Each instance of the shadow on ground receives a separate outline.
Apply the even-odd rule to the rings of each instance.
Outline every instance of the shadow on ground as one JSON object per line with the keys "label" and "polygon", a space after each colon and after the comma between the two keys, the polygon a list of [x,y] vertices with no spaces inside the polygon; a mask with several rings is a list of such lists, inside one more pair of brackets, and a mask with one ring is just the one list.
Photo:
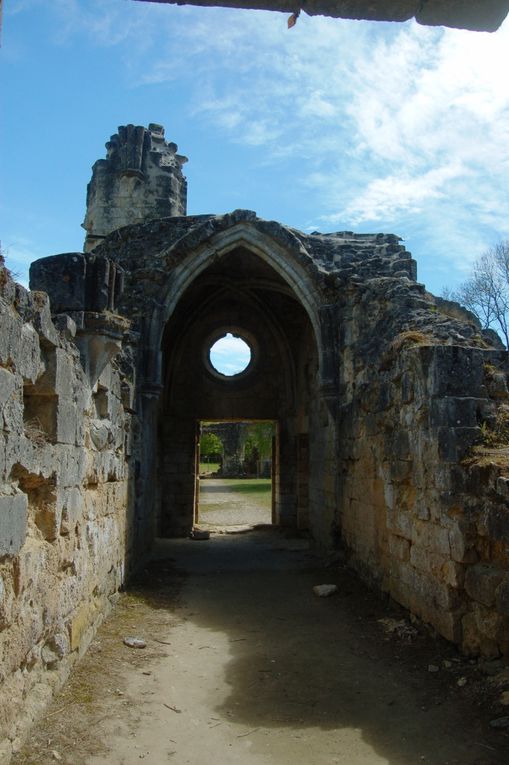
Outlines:
{"label": "shadow on ground", "polygon": [[[177,571],[186,574],[183,598],[189,609],[188,618],[202,628],[227,633],[231,655],[225,669],[230,694],[220,705],[209,699],[217,715],[252,729],[272,728],[339,733],[344,729],[353,730],[391,765],[406,765],[422,762],[433,765],[496,765],[509,762],[508,735],[488,728],[489,712],[481,713],[477,705],[483,699],[476,684],[475,666],[458,656],[452,647],[421,629],[412,633],[411,642],[386,633],[378,620],[387,617],[400,620],[404,614],[398,607],[370,592],[344,567],[322,568],[301,539],[287,539],[275,530],[238,537],[215,537],[208,542],[162,541],[153,570],[161,566],[165,557],[171,557]],[[330,598],[316,598],[311,587],[324,582],[338,584],[338,593]],[[469,688],[459,688],[456,681],[466,672],[471,674]],[[336,738],[329,736],[332,757]],[[439,667],[430,673],[429,666]],[[369,762],[352,758],[352,762]]]}

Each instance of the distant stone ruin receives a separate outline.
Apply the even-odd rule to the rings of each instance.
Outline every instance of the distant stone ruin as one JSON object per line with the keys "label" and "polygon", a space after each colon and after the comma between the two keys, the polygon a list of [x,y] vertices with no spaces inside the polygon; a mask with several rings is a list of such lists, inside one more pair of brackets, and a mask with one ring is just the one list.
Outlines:
{"label": "distant stone ruin", "polygon": [[[88,194],[86,251],[44,258],[31,265],[30,292],[15,284],[4,267],[0,268],[0,410],[3,424],[0,439],[0,631],[2,685],[0,763],[5,761],[88,644],[128,575],[148,555],[154,536],[189,535],[195,518],[197,432],[200,421],[270,420],[278,423],[279,438],[273,478],[275,521],[282,526],[308,531],[318,550],[340,552],[360,574],[470,654],[509,655],[509,428],[508,355],[492,333],[483,333],[472,314],[432,296],[416,280],[416,265],[396,235],[343,232],[305,234],[242,209],[225,215],[187,215],[181,157],[160,126],[125,126],[108,142],[108,158],[96,163]],[[210,366],[209,349],[226,331],[243,338],[252,351],[246,371],[226,378]]]}

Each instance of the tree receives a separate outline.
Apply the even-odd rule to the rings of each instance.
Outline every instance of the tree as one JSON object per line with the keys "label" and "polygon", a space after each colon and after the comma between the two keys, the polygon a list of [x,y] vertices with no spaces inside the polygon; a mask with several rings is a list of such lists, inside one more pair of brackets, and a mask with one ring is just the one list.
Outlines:
{"label": "tree", "polygon": [[201,434],[200,443],[200,456],[204,461],[211,462],[220,462],[222,457],[223,447],[221,440],[216,434],[209,432],[205,432]]}
{"label": "tree", "polygon": [[257,451],[259,458],[264,459],[270,458],[272,454],[272,441],[274,430],[272,422],[260,422],[258,423],[249,423],[247,430],[247,437],[245,443],[246,456],[249,456],[253,450]]}
{"label": "tree", "polygon": [[471,277],[464,282],[457,290],[444,290],[443,295],[444,299],[451,299],[461,304],[473,313],[478,319],[484,329],[494,329],[501,333],[506,346],[509,347],[509,240],[505,240],[488,250],[474,262]]}

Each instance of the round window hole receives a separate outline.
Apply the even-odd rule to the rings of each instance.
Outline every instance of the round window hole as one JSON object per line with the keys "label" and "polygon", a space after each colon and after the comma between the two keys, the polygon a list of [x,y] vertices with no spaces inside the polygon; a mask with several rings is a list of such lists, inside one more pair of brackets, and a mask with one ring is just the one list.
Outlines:
{"label": "round window hole", "polygon": [[251,361],[251,347],[241,338],[228,333],[216,340],[210,348],[209,353],[210,362],[214,370],[224,376],[231,377],[237,375],[246,370]]}

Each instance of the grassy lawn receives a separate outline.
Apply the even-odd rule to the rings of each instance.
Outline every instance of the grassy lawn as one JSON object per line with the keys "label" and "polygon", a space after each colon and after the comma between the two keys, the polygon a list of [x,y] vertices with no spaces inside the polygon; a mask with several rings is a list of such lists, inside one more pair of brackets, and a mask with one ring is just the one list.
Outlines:
{"label": "grassy lawn", "polygon": [[223,525],[228,525],[241,523],[270,523],[272,498],[271,479],[209,479],[203,478],[200,484],[199,511],[199,518],[202,522]]}
{"label": "grassy lawn", "polygon": [[214,473],[218,471],[220,466],[219,463],[206,463],[200,462],[199,469],[200,475],[208,473]]}
{"label": "grassy lawn", "polygon": [[224,484],[228,487],[229,490],[245,496],[246,500],[252,499],[259,505],[267,508],[271,507],[272,492],[271,479],[222,479]]}

